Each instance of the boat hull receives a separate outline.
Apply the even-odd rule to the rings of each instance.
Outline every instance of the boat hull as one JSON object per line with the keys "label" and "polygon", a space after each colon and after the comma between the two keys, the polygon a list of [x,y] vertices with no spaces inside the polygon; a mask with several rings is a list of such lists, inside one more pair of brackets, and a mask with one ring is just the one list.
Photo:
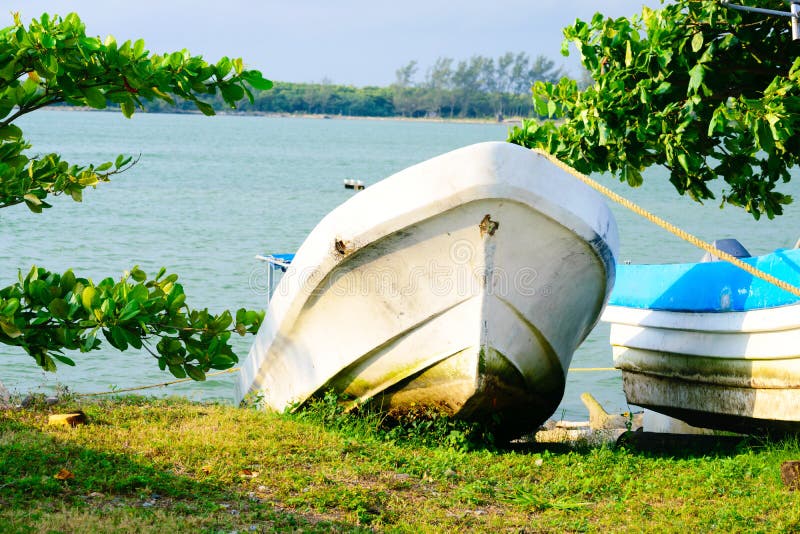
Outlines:
{"label": "boat hull", "polygon": [[675,418],[697,427],[752,433],[768,431],[800,431],[800,312],[800,304],[748,311],[702,313],[676,312],[609,306],[604,313],[603,320],[611,323],[611,340],[615,367],[622,369],[623,386],[628,402]]}
{"label": "boat hull", "polygon": [[240,374],[239,395],[256,391],[271,409],[284,410],[329,390],[363,401],[369,399],[390,412],[429,407],[452,415],[474,419],[507,418],[506,428],[531,429],[552,414],[563,394],[565,376],[574,350],[593,327],[613,284],[616,228],[608,208],[593,192],[555,167],[545,157],[506,143],[485,143],[441,156],[402,172],[366,189],[332,212],[311,233],[277,287],[265,320]]}

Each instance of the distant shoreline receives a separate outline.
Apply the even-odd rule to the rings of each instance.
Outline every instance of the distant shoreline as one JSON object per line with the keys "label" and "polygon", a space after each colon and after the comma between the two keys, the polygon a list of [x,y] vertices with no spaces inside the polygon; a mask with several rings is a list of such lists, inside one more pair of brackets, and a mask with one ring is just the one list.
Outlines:
{"label": "distant shoreline", "polygon": [[279,118],[291,118],[356,120],[397,121],[443,123],[472,124],[521,125],[523,118],[517,117],[513,117],[499,121],[487,118],[483,119],[479,118],[454,118],[414,117],[392,116],[388,117],[374,116],[356,116],[313,114],[302,113],[301,114],[263,112],[234,112],[222,111],[219,115],[249,115]]}
{"label": "distant shoreline", "polygon": [[[234,111],[222,110],[215,113],[219,116],[250,116],[274,118],[327,119],[334,120],[362,120],[420,122],[464,124],[492,124],[512,126],[520,126],[524,119],[520,117],[510,117],[500,121],[487,118],[457,118],[412,117],[394,116],[389,117],[373,116],[355,116],[297,113],[266,112],[254,111]],[[49,106],[38,111],[59,111],[120,112],[114,108],[101,110],[83,106]],[[137,109],[136,114],[150,114],[203,115],[199,110],[143,111]]]}

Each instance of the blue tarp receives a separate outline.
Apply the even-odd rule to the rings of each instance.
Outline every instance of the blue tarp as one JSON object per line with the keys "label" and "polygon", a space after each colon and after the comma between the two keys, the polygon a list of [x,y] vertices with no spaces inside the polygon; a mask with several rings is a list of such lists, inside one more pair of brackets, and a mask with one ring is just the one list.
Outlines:
{"label": "blue tarp", "polygon": [[295,254],[269,254],[271,255],[267,255],[290,264],[294,258]]}
{"label": "blue tarp", "polygon": [[[746,311],[781,306],[800,302],[800,298],[737,267],[727,262],[719,261],[704,263],[652,265],[617,265],[615,286],[608,304],[645,309],[694,312]],[[794,286],[800,286],[800,249],[787,250],[780,249],[768,255],[743,259],[743,261]]]}
{"label": "blue tarp", "polygon": [[258,256],[258,258],[268,262],[271,266],[275,270],[279,269],[284,272],[287,270],[287,265],[293,261],[295,254],[266,254]]}

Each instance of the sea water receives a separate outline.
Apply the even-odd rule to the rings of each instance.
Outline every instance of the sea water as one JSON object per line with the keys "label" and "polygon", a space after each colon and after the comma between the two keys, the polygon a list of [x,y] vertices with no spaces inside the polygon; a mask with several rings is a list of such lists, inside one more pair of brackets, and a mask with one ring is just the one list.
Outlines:
{"label": "sea water", "polygon": [[[505,139],[508,125],[369,120],[286,118],[231,115],[209,118],[197,115],[137,114],[130,121],[115,113],[42,110],[18,120],[35,153],[59,152],[72,163],[113,161],[119,153],[138,157],[137,165],[94,190],[85,191],[82,204],[63,197],[52,198],[53,208],[34,215],[22,205],[0,210],[0,286],[8,285],[34,264],[59,272],[72,267],[78,276],[117,278],[135,264],[153,276],[161,266],[179,274],[191,307],[208,308],[215,312],[236,308],[264,309],[266,300],[266,269],[254,256],[261,253],[294,252],[322,216],[354,194],[342,186],[343,179],[360,179],[368,185],[417,162],[472,143]],[[793,245],[800,235],[799,207],[791,205],[781,219],[758,221],[731,206],[721,211],[714,200],[703,206],[677,194],[661,171],[646,172],[644,186],[634,190],[605,175],[598,179],[646,208],[706,240],[736,236],[754,255]],[[151,355],[136,351],[118,352],[105,343],[101,350],[71,356],[77,363],[75,369],[60,363],[57,373],[43,373],[31,358],[16,348],[0,345],[0,381],[13,392],[52,391],[58,384],[76,392],[104,391],[167,381],[172,376],[159,370]],[[613,205],[621,236],[620,261],[659,262],[695,261],[704,253],[620,207]],[[555,416],[583,420],[587,414],[578,397],[584,391],[590,392],[610,411],[628,411],[618,371],[570,372],[565,397]],[[228,374],[200,383],[192,382],[143,392],[160,395],[175,394],[198,400],[231,401],[234,375]],[[572,365],[576,368],[612,367],[607,325],[600,323],[575,354]],[[233,336],[234,350],[244,358],[252,337]],[[800,182],[783,188],[797,196]]]}

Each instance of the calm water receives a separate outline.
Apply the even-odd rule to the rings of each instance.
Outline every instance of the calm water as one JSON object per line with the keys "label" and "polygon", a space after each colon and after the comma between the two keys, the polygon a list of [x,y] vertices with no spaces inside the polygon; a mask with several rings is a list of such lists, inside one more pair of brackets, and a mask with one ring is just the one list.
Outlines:
{"label": "calm water", "polygon": [[[506,127],[497,125],[423,123],[394,121],[327,120],[226,116],[211,118],[182,115],[137,115],[131,121],[111,113],[45,111],[32,114],[20,122],[36,152],[60,151],[69,161],[83,163],[113,160],[117,154],[141,154],[141,160],[132,170],[85,194],[82,205],[59,197],[53,208],[38,216],[21,206],[0,210],[0,285],[6,285],[16,278],[18,269],[37,264],[57,271],[72,267],[81,275],[97,278],[118,275],[136,263],[152,275],[162,266],[180,275],[191,306],[220,310],[241,307],[264,309],[264,269],[252,256],[262,252],[293,252],[322,216],[352,195],[341,186],[344,178],[356,178],[370,184],[419,161],[474,142],[505,139]],[[793,245],[800,235],[799,207],[790,207],[780,220],[754,222],[748,215],[732,209],[719,210],[716,205],[701,206],[677,195],[665,179],[653,172],[644,187],[633,191],[607,178],[604,182],[651,210],[706,240],[737,236],[754,255]],[[0,381],[13,391],[51,391],[58,383],[83,393],[171,380],[148,354],[107,350],[76,356],[77,368],[61,365],[57,373],[42,373],[28,355],[0,345]],[[702,252],[614,205],[622,240],[621,259],[636,262],[672,262],[698,259]],[[627,409],[617,372],[583,373],[570,373],[565,398],[556,415],[574,419],[587,417],[578,395],[590,390],[609,410],[623,411]],[[155,394],[181,394],[197,399],[231,399],[233,386],[232,374],[201,383],[189,383],[151,391]],[[577,352],[572,367],[610,367],[611,359],[607,326],[600,324]],[[244,357],[252,338],[236,338],[235,349]],[[786,189],[800,198],[800,182]]]}

